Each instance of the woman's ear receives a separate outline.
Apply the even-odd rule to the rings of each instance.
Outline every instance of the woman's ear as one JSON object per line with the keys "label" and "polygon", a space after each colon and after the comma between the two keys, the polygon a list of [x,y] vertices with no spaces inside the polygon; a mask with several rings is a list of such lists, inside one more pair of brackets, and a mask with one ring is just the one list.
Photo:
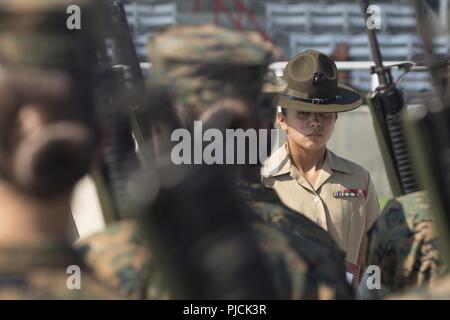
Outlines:
{"label": "woman's ear", "polygon": [[286,131],[287,131],[287,129],[286,116],[281,112],[280,111],[277,115],[277,118],[278,122],[283,130]]}

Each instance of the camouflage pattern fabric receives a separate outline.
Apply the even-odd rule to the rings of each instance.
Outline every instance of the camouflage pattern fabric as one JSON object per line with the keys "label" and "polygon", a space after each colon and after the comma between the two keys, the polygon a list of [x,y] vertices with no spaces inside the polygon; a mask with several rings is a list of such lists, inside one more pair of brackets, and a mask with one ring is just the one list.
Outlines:
{"label": "camouflage pattern fabric", "polygon": [[[102,232],[83,239],[76,244],[76,248],[82,252],[85,261],[101,281],[107,285],[117,290],[128,298],[137,299],[170,299],[170,295],[148,247],[137,222],[131,219],[121,221],[110,225]],[[252,225],[256,235],[257,241],[271,263],[276,269],[274,275],[279,295],[285,299],[316,298],[317,292],[305,292],[308,287],[306,276],[307,266],[303,259],[290,247],[288,237],[261,221],[255,221]]]}
{"label": "camouflage pattern fabric", "polygon": [[445,271],[444,261],[439,252],[439,244],[433,228],[433,220],[430,214],[430,202],[424,191],[420,191],[393,199],[388,202],[378,220],[368,233],[368,244],[366,265],[378,265],[381,270],[381,286],[384,294],[415,286],[422,286],[434,281]]}
{"label": "camouflage pattern fabric", "polygon": [[349,299],[353,297],[353,291],[345,279],[345,266],[344,261],[345,255],[328,233],[307,218],[291,210],[283,204],[273,189],[266,188],[260,184],[250,184],[242,182],[238,184],[238,189],[242,197],[260,218],[281,230],[284,234],[289,235],[290,242],[289,246],[295,249],[305,262],[307,266],[308,274],[310,280],[318,294],[317,298],[321,298],[320,287],[328,287],[330,290],[330,295],[335,299]]}
{"label": "camouflage pattern fabric", "polygon": [[[31,299],[35,300],[39,299],[61,299],[65,300],[80,299],[119,299],[120,296],[113,294],[102,286],[98,280],[94,278],[83,262],[79,254],[67,244],[63,244],[59,241],[54,243],[48,243],[20,246],[0,247],[0,299],[8,299],[19,300]],[[67,268],[72,265],[79,266],[81,271],[80,288],[71,290],[67,286],[68,279],[72,273],[66,273]]]}
{"label": "camouflage pattern fabric", "polygon": [[171,28],[167,31],[153,37],[148,46],[149,59],[153,62],[150,83],[165,84],[175,103],[183,106],[186,115],[198,115],[221,99],[232,97],[254,99],[260,94],[267,65],[280,55],[280,51],[262,38],[259,34],[251,32],[239,33],[209,25],[188,27],[184,26]]}
{"label": "camouflage pattern fabric", "polygon": [[86,264],[89,265],[97,278],[107,285],[117,290],[124,296],[130,299],[168,299],[168,294],[164,286],[161,282],[161,277],[151,255],[150,250],[146,245],[145,239],[136,219],[126,219],[109,225],[104,231],[100,232],[76,242],[76,249],[80,251]]}
{"label": "camouflage pattern fabric", "polygon": [[[269,260],[280,296],[284,299],[350,299],[354,296],[352,290],[345,280],[344,254],[337,246],[328,234],[307,219],[292,212],[280,203],[275,193],[261,186],[240,184],[239,189],[244,199],[256,215],[250,218],[260,248]],[[77,248],[82,251],[86,262],[92,269],[95,275],[104,282],[129,298],[142,299],[169,299],[170,297],[144,239],[137,222],[132,220],[125,220],[109,226],[102,232],[77,242]]]}
{"label": "camouflage pattern fabric", "polygon": [[427,287],[417,288],[412,289],[399,294],[390,295],[385,299],[392,300],[450,300],[450,277],[449,275],[439,278]]}
{"label": "camouflage pattern fabric", "polygon": [[[321,293],[323,299],[332,299],[336,296],[329,296],[327,291],[333,291],[324,285],[319,294],[314,286],[313,279],[310,278],[308,272],[308,266],[306,262],[290,244],[292,239],[269,224],[262,221],[255,220],[252,224],[256,237],[256,239],[262,251],[265,255],[269,262],[278,292],[278,296],[282,299],[317,299]],[[323,289],[327,294],[325,295],[322,293]]]}

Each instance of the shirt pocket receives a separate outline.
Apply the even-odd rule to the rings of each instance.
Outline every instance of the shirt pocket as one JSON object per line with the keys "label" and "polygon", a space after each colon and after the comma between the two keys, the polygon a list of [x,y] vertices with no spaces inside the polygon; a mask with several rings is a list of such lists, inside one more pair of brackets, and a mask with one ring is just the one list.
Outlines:
{"label": "shirt pocket", "polygon": [[[362,216],[364,206],[365,198],[351,197],[334,197],[333,192],[327,192],[323,198],[327,208],[328,219],[331,221],[332,227],[342,240],[345,245],[351,232],[351,228],[364,228],[364,220]],[[343,187],[340,187],[336,190],[339,190]]]}
{"label": "shirt pocket", "polygon": [[352,202],[345,198],[335,198],[331,195],[326,201],[328,208],[328,213],[330,217],[331,222],[335,227],[339,233],[343,236],[347,234],[351,218],[353,206]]}

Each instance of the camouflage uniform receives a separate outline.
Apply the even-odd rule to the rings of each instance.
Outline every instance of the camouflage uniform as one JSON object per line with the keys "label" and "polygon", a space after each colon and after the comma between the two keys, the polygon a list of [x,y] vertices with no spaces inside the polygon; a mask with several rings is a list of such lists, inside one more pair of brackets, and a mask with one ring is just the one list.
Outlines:
{"label": "camouflage uniform", "polygon": [[86,264],[90,266],[97,278],[109,286],[119,291],[124,296],[131,299],[167,299],[168,295],[167,291],[161,282],[161,277],[151,255],[151,251],[146,244],[145,238],[135,219],[125,219],[118,222],[113,223],[107,226],[105,230],[83,239],[75,243],[75,247],[80,251]]}
{"label": "camouflage uniform", "polygon": [[[344,252],[340,250],[335,242],[327,232],[304,216],[299,214],[285,206],[281,201],[273,189],[266,188],[261,184],[255,184],[241,183],[237,186],[242,197],[258,216],[261,219],[280,229],[284,234],[289,236],[289,245],[297,251],[305,262],[307,266],[308,270],[307,274],[313,286],[317,286],[315,290],[321,290],[327,287],[332,298],[343,299],[347,299],[351,298],[353,294],[351,289],[345,279]],[[324,291],[318,295],[324,297]]]}
{"label": "camouflage uniform", "polygon": [[[297,214],[282,204],[274,191],[257,184],[252,185],[240,183],[238,187],[240,194],[256,215],[256,217],[251,217],[258,243],[274,267],[273,272],[280,295],[284,299],[351,299],[353,295],[352,290],[345,280],[344,253],[337,246],[329,234],[303,216]],[[109,225],[104,231],[79,241],[76,245],[83,253],[86,262],[94,271],[97,277],[129,298],[138,299],[168,299],[169,295],[148,248],[145,244],[145,238],[136,221],[129,219]]]}
{"label": "camouflage uniform", "polygon": [[[87,17],[97,9],[93,2],[85,0],[0,0],[0,53],[1,69],[0,84],[1,88],[0,111],[3,122],[9,120],[15,134],[26,120],[33,123],[33,119],[17,119],[22,107],[36,104],[36,113],[46,119],[42,123],[32,124],[45,133],[49,132],[48,127],[54,124],[78,123],[80,127],[90,129],[93,124],[87,122],[89,112],[77,105],[77,111],[69,109],[74,106],[64,103],[80,100],[71,89],[82,82],[88,86],[90,70],[95,52],[89,35],[82,32],[69,32],[66,27],[67,9],[69,5],[79,5]],[[103,286],[92,275],[79,254],[67,241],[50,234],[44,240],[38,241],[32,238],[15,243],[11,241],[0,245],[0,299],[118,299],[117,295]],[[11,193],[18,193],[28,200],[41,204],[50,203],[63,192],[70,192],[78,177],[74,175],[53,189],[50,179],[36,179],[36,185],[20,184],[27,179],[18,180],[16,172],[6,172],[12,166],[9,157],[17,156],[17,145],[31,134],[22,132],[10,139],[2,133],[1,146],[1,181]],[[22,162],[29,164],[38,151],[48,155],[48,149],[42,148],[21,158]],[[49,133],[46,138],[51,142],[58,140]],[[85,144],[96,145],[90,135]],[[86,170],[78,174],[85,174],[90,164],[86,159]],[[92,105],[86,103],[83,107],[92,110]],[[68,177],[76,171],[75,169],[63,176]],[[69,266],[76,266],[80,269],[70,270]],[[58,110],[52,109],[55,105],[59,106]],[[47,221],[40,221],[44,226]],[[59,84],[54,82],[63,79]]]}
{"label": "camouflage uniform", "polygon": [[424,191],[419,191],[389,201],[385,207],[381,216],[368,233],[368,242],[366,266],[377,265],[381,268],[381,282],[382,288],[381,295],[414,286],[422,286],[434,281],[444,272],[444,263],[439,251],[438,240],[433,229],[429,200]]}
{"label": "camouflage uniform", "polygon": [[[84,254],[84,260],[93,270],[98,278],[108,285],[113,287],[128,298],[137,299],[170,299],[170,294],[154,260],[138,225],[135,220],[128,219],[110,225],[102,232],[81,240],[75,245]],[[281,297],[285,299],[315,298],[318,293],[313,291],[312,279],[306,279],[308,269],[306,263],[290,245],[291,239],[262,221],[255,220],[252,224],[259,245],[268,258],[272,265],[278,266],[279,270],[274,270],[275,281]],[[331,289],[323,284],[320,294],[328,293]],[[328,294],[323,298],[329,298]]]}
{"label": "camouflage uniform", "polygon": [[396,294],[390,295],[385,298],[388,300],[450,300],[450,276],[447,275],[439,278],[435,278],[436,281],[428,286],[420,288],[416,288]]}
{"label": "camouflage uniform", "polygon": [[[182,106],[186,116],[181,120],[186,124],[191,120],[196,119],[216,102],[230,97],[254,99],[259,96],[267,65],[276,50],[254,33],[244,35],[212,26],[196,26],[194,27],[176,27],[156,36],[149,47],[149,53],[153,65],[151,81],[165,85],[175,102],[175,107]],[[258,244],[270,263],[280,296],[284,299],[348,299],[352,297],[352,290],[345,280],[344,255],[327,233],[305,219],[294,214],[280,203],[277,197],[273,192],[258,185],[252,186],[241,183],[238,188],[243,199],[253,211],[248,218],[255,233]],[[84,252],[86,261],[96,272],[97,276],[133,298],[170,298],[166,290],[148,249],[144,249],[144,238],[136,222],[128,220],[108,226],[104,232],[80,241],[77,245]]]}
{"label": "camouflage uniform", "polygon": [[[91,275],[89,270],[84,264],[79,253],[72,248],[69,244],[65,244],[59,241],[37,244],[19,245],[11,247],[3,246],[0,247],[0,299],[60,299],[64,300],[81,299],[116,299],[119,297],[107,289],[96,279]],[[71,281],[70,276],[77,274],[67,268],[74,265],[80,267],[80,288],[72,287],[77,283]]]}

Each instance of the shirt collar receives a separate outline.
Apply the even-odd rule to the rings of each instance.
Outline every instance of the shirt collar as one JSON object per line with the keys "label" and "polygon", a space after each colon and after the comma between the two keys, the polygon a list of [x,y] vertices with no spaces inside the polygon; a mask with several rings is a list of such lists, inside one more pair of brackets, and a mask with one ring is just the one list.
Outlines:
{"label": "shirt collar", "polygon": [[331,150],[327,149],[326,155],[323,167],[327,167],[334,171],[337,171],[348,174],[352,174],[351,170],[347,164],[343,159],[332,152]]}
{"label": "shirt collar", "polygon": [[[291,173],[293,166],[287,151],[287,144],[285,144],[274,152],[267,160],[262,169],[262,175],[265,177],[274,177],[282,175]],[[342,158],[333,153],[331,150],[327,149],[324,162],[322,169],[330,175],[332,174],[332,171],[337,171],[348,174],[352,174],[352,171]]]}

